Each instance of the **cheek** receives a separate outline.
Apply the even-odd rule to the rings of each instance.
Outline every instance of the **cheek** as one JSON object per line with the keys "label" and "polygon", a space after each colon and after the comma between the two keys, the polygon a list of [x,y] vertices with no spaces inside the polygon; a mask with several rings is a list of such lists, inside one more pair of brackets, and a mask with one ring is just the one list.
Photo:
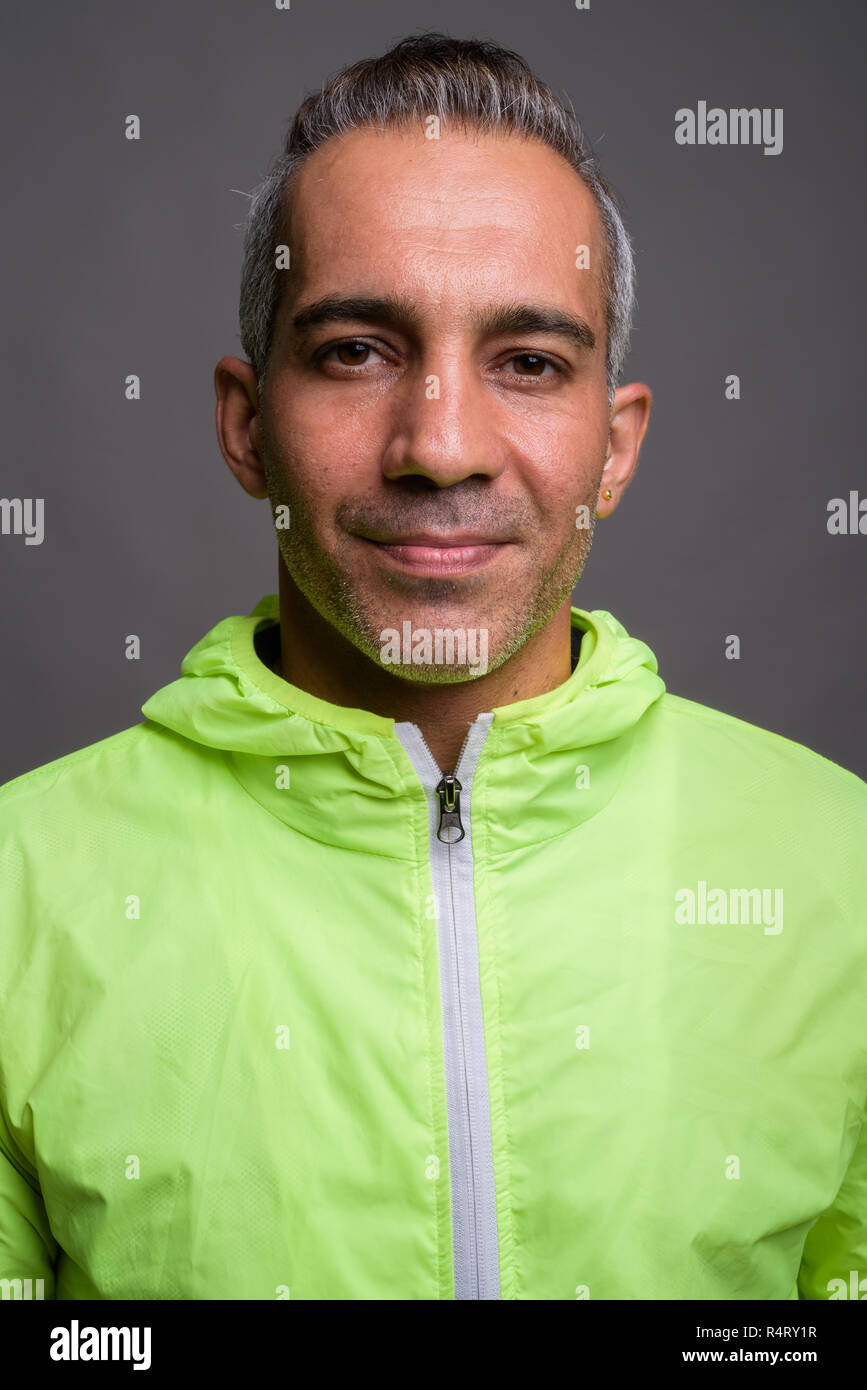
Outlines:
{"label": "cheek", "polygon": [[538,510],[551,530],[560,534],[574,523],[576,504],[591,504],[595,499],[602,467],[604,444],[590,445],[584,439],[576,448],[573,436],[570,440],[552,440],[546,453],[538,453],[533,456],[533,462],[525,467],[523,484],[534,496]]}
{"label": "cheek", "polygon": [[272,414],[267,435],[267,448],[271,462],[284,490],[321,506],[361,489],[365,485],[360,472],[371,451],[370,432],[340,409],[306,406],[297,400],[293,406],[285,405]]}
{"label": "cheek", "polygon": [[592,491],[604,460],[607,416],[600,420],[598,411],[581,409],[580,405],[571,409],[547,409],[543,412],[530,411],[511,424],[508,434],[515,458],[523,460],[524,485],[532,490],[540,506],[547,514],[565,510]]}

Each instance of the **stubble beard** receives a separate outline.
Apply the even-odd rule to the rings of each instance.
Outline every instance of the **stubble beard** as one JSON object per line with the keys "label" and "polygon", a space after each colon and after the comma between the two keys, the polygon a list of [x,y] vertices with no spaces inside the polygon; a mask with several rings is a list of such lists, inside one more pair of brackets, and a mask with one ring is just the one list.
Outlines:
{"label": "stubble beard", "polygon": [[[466,662],[428,662],[409,664],[383,661],[384,631],[388,628],[402,632],[402,623],[409,619],[414,630],[430,623],[437,629],[485,628],[497,635],[494,643],[488,638],[486,673],[494,671],[517,653],[534,634],[546,626],[570,596],[581,575],[590,552],[597,519],[595,506],[589,503],[590,525],[569,535],[550,564],[525,583],[506,579],[493,591],[487,586],[486,607],[495,609],[496,627],[491,620],[494,615],[465,612],[472,603],[471,595],[460,601],[474,580],[433,579],[421,588],[415,580],[413,595],[401,591],[400,576],[395,576],[395,612],[376,612],[349,566],[317,542],[312,514],[302,497],[287,498],[278,472],[265,460],[268,495],[274,510],[281,505],[289,506],[290,527],[276,530],[281,561],[294,584],[313,609],[350,644],[390,674],[417,684],[452,684],[477,678],[480,670]],[[530,597],[524,603],[514,597],[519,590]],[[453,596],[458,600],[456,611],[447,607]],[[433,605],[443,610],[430,614]]]}

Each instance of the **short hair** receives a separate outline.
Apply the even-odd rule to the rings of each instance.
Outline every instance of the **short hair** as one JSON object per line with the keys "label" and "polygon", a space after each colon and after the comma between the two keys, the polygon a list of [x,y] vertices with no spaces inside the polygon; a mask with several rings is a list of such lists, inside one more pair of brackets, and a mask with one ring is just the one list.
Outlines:
{"label": "short hair", "polygon": [[244,242],[240,297],[240,338],[262,391],[282,285],[275,263],[275,247],[280,244],[287,190],[301,163],[328,140],[358,128],[403,128],[436,115],[443,126],[536,138],[561,155],[578,174],[593,197],[601,219],[604,241],[601,281],[606,319],[606,375],[610,408],[627,352],[635,299],[634,253],[613,192],[603,177],[576,116],[516,53],[484,40],[459,40],[434,31],[404,38],[381,57],[357,61],[332,77],[320,91],[304,100],[292,120],[284,148],[261,183],[253,191],[244,227]]}

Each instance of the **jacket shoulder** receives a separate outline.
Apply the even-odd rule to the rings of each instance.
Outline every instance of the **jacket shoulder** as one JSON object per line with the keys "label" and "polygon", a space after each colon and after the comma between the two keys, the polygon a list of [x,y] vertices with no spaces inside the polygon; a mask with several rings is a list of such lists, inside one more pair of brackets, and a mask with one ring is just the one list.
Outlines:
{"label": "jacket shoulder", "polygon": [[770,730],[715,708],[666,692],[658,703],[660,717],[677,723],[680,737],[692,735],[691,741],[706,748],[709,754],[728,758],[733,765],[731,771],[747,772],[753,768],[755,782],[765,778],[780,786],[788,780],[803,793],[832,796],[867,818],[867,783],[857,774],[811,748]]}
{"label": "jacket shoulder", "polygon": [[126,756],[131,746],[140,739],[144,723],[129,727],[28,770],[0,785],[0,806],[39,794],[58,782],[67,780],[86,764],[95,760],[111,763]]}
{"label": "jacket shoulder", "polygon": [[146,720],[34,768],[0,785],[0,827],[11,824],[31,813],[39,815],[47,813],[49,807],[62,804],[68,807],[76,804],[80,815],[93,803],[88,798],[98,798],[101,788],[128,775],[135,775],[137,780],[163,758],[169,746],[184,742],[167,730]]}

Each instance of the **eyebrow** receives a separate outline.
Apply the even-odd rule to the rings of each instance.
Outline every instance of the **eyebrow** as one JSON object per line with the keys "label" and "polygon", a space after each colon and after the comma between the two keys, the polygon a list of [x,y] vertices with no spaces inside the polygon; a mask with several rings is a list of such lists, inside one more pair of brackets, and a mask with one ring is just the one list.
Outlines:
{"label": "eyebrow", "polygon": [[[511,302],[475,312],[472,318],[473,325],[487,335],[514,333],[546,333],[564,337],[576,348],[586,350],[595,348],[596,338],[591,326],[581,317],[550,306],[517,302]],[[293,316],[291,322],[296,335],[302,337],[310,328],[331,322],[366,321],[396,326],[418,326],[421,317],[412,302],[396,296],[327,296],[299,309]]]}

